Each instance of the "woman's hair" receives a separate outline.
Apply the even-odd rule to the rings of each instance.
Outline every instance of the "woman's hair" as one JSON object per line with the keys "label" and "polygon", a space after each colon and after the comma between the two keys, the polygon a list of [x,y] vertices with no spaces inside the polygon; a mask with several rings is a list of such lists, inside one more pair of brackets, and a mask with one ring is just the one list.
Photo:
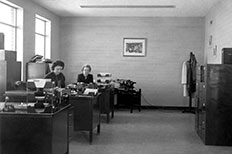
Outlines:
{"label": "woman's hair", "polygon": [[60,60],[56,60],[58,61],[53,62],[52,67],[52,69],[53,71],[56,66],[61,66],[63,70],[64,68],[64,62]]}
{"label": "woman's hair", "polygon": [[82,71],[83,71],[85,67],[89,68],[89,72],[91,72],[91,66],[87,64],[83,66],[81,70]]}

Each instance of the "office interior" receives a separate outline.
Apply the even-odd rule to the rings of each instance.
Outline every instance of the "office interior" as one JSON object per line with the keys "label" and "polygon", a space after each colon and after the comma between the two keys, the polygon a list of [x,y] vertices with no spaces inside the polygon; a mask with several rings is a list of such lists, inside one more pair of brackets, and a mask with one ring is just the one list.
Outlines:
{"label": "office interior", "polygon": [[[232,34],[231,28],[232,4],[232,0],[217,0],[201,2],[205,5],[194,10],[193,7],[188,12],[184,9],[176,14],[166,8],[161,11],[168,12],[162,14],[158,11],[153,11],[149,8],[144,9],[139,8],[140,14],[133,15],[130,10],[135,10],[135,8],[113,8],[111,14],[105,14],[102,10],[110,8],[98,8],[96,13],[92,12],[91,8],[82,8],[78,5],[76,9],[84,9],[83,14],[79,13],[75,14],[68,9],[73,3],[73,0],[67,1],[60,0],[55,1],[37,0],[7,0],[23,9],[22,48],[21,80],[26,81],[26,64],[35,54],[35,18],[36,14],[51,20],[51,54],[50,58],[53,62],[58,59],[62,60],[65,64],[64,72],[66,79],[66,83],[74,83],[84,64],[90,64],[92,68],[92,73],[96,79],[96,75],[100,72],[107,72],[111,73],[113,79],[128,79],[136,82],[135,89],[141,89],[141,102],[142,110],[140,113],[136,108],[132,114],[127,110],[115,110],[115,117],[111,120],[109,124],[102,122],[100,135],[93,134],[93,142],[89,144],[87,134],[78,134],[73,137],[69,144],[69,153],[100,153],[104,154],[111,153],[133,153],[137,154],[142,153],[187,153],[221,153],[226,154],[232,152],[232,138],[227,139],[230,144],[225,146],[207,146],[202,142],[195,129],[195,114],[181,112],[189,107],[189,97],[183,97],[183,86],[181,83],[181,75],[183,62],[189,60],[190,52],[194,53],[197,61],[197,65],[202,65],[207,66],[207,64],[223,65],[223,48],[232,48],[231,38]],[[186,139],[181,146],[170,143],[172,148],[168,149],[163,147],[168,145],[168,137],[179,129],[171,131],[172,126],[167,127],[167,133],[163,133],[167,140],[163,140],[161,135],[154,140],[145,139],[148,135],[140,135],[142,142],[133,141],[133,137],[140,132],[135,131],[138,123],[142,123],[143,119],[136,124],[132,124],[133,118],[139,120],[144,113],[144,118],[148,117],[152,119],[156,116],[164,118],[164,121],[175,126],[173,117],[177,117],[177,121],[183,120],[187,126],[183,126],[183,132],[191,130],[189,133],[190,140]],[[142,56],[123,56],[124,40],[128,38],[140,38],[145,39],[145,54]],[[115,122],[125,121],[127,132],[131,133],[130,137],[123,139],[129,142],[124,142],[118,146],[122,138],[116,138],[121,134],[114,129],[120,129]],[[110,137],[103,133],[105,129],[118,135],[113,135],[117,143],[111,144],[112,140],[108,139],[104,140],[101,136]],[[151,131],[153,127],[161,131],[162,127],[157,128],[153,120],[156,121],[156,118],[152,120],[144,120],[144,125],[152,128],[147,129]],[[182,0],[178,0],[176,8],[170,9],[179,9],[179,7],[184,6],[186,2]],[[62,5],[67,6],[67,9],[58,10],[54,4],[55,2],[57,6]],[[136,5],[147,5],[137,1],[133,2],[128,0],[127,2]],[[84,3],[94,4],[99,3],[89,0]],[[194,6],[196,2],[192,0],[187,2]],[[104,1],[100,1],[99,5],[108,4]],[[191,106],[195,106],[195,99],[193,98]],[[139,144],[140,149],[135,150],[129,146],[136,148]],[[119,14],[120,11],[128,14]],[[84,1],[78,1],[80,5]],[[195,147],[191,150],[191,144]],[[173,1],[166,1],[171,4]],[[163,145],[158,141],[162,140]],[[125,1],[121,1],[123,6]],[[153,2],[145,1],[149,4]],[[185,131],[184,127],[189,129]],[[132,132],[128,131],[132,128]],[[193,133],[195,135],[192,140]],[[132,120],[129,122],[125,120]]]}

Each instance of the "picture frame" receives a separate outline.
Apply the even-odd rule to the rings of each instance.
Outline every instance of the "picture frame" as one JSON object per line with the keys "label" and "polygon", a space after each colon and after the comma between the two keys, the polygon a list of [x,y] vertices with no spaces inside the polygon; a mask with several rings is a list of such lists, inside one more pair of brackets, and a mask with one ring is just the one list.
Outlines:
{"label": "picture frame", "polygon": [[124,38],[123,41],[123,56],[142,57],[146,56],[146,38]]}

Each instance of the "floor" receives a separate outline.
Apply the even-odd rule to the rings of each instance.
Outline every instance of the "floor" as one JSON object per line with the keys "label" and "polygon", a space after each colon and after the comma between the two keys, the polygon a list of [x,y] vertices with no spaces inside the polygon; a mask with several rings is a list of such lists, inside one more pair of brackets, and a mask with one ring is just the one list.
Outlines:
{"label": "floor", "polygon": [[71,141],[69,149],[70,149],[70,154],[232,154],[232,147],[222,146],[205,146],[196,133],[194,129],[194,114],[186,113],[181,113],[180,111],[160,110],[142,110],[142,112],[134,111],[133,115],[127,110],[121,110],[115,112],[115,117],[107,125],[105,116],[102,116],[101,131],[100,135],[97,135],[96,129],[94,132],[93,139],[91,146],[88,141],[88,132],[75,132]]}

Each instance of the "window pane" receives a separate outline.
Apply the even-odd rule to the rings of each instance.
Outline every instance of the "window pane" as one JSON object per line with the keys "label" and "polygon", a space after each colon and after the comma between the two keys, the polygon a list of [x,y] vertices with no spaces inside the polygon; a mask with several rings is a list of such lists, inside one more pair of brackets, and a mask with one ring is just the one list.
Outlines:
{"label": "window pane", "polygon": [[5,24],[15,25],[15,13],[16,9],[4,4],[0,2],[0,22],[7,23]]}
{"label": "window pane", "polygon": [[51,21],[41,16],[36,14],[35,23],[35,54],[39,54],[43,56],[45,57],[43,58],[48,58],[48,60],[51,56]]}
{"label": "window pane", "polygon": [[15,51],[15,28],[1,24],[0,25],[0,32],[4,33],[5,43],[4,42],[5,48],[5,50],[11,50]]}
{"label": "window pane", "polygon": [[37,18],[36,19],[36,24],[35,22],[36,28],[36,33],[38,33],[44,35],[45,35],[45,21],[41,20]]}
{"label": "window pane", "polygon": [[35,54],[36,54],[44,56],[45,45],[44,38],[44,37],[39,35],[35,35]]}

